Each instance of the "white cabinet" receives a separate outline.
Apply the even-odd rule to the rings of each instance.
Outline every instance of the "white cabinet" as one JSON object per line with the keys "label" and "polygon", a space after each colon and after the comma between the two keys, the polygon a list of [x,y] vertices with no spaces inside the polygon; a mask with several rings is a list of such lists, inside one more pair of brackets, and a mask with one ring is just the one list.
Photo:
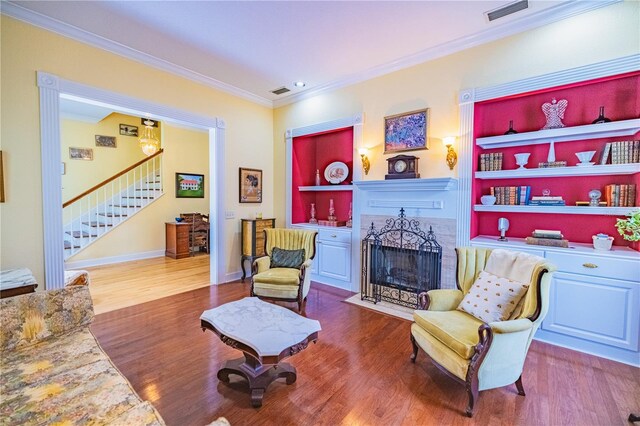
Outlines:
{"label": "white cabinet", "polygon": [[586,244],[571,244],[569,249],[526,245],[522,239],[512,238],[506,243],[497,242],[496,238],[481,236],[472,240],[472,245],[494,248],[531,252],[545,257],[558,268],[551,283],[549,310],[540,330],[536,333],[536,339],[634,365],[640,366],[640,253],[627,248],[615,247],[612,251],[598,252]]}

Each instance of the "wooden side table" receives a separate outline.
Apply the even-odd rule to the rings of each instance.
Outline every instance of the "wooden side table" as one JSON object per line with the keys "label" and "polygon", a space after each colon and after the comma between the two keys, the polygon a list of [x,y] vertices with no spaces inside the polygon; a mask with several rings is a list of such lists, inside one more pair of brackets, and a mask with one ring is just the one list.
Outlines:
{"label": "wooden side table", "polygon": [[265,255],[265,235],[263,231],[275,227],[275,218],[269,218],[267,219],[241,219],[242,224],[241,228],[242,234],[242,255],[241,259],[242,277],[241,279],[243,283],[246,276],[245,267],[245,261],[249,260],[251,264],[257,258]]}
{"label": "wooden side table", "polygon": [[174,259],[179,259],[188,257],[190,255],[189,232],[191,227],[191,223],[165,222],[166,238],[166,248],[165,255]]}
{"label": "wooden side table", "polygon": [[0,298],[6,298],[29,293],[33,293],[38,285],[31,271],[27,268],[18,268],[20,269],[15,269],[0,271]]}

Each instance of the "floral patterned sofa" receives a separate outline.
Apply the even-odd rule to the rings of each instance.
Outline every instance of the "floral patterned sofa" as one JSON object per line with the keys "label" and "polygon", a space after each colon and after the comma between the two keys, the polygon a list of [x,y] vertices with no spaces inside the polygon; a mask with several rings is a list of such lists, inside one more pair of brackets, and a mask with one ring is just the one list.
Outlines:
{"label": "floral patterned sofa", "polygon": [[164,421],[150,403],[141,399],[103,351],[88,328],[94,316],[92,301],[87,285],[75,285],[58,290],[33,293],[0,300],[0,425],[76,424],[91,425],[165,425]]}

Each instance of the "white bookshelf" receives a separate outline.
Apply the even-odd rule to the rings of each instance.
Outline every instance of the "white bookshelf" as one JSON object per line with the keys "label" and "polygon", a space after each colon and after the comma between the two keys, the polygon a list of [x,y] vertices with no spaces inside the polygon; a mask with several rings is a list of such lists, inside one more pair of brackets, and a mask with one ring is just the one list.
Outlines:
{"label": "white bookshelf", "polygon": [[475,179],[507,179],[530,178],[557,177],[588,176],[621,175],[626,175],[640,173],[640,163],[624,164],[596,165],[588,166],[575,166],[544,168],[531,168],[507,170],[495,171],[484,171],[475,173]]}
{"label": "white bookshelf", "polygon": [[479,212],[501,212],[524,213],[560,214],[598,215],[617,216],[624,216],[635,210],[640,209],[639,207],[601,207],[579,206],[541,206],[519,205],[489,205],[475,204],[473,210]]}
{"label": "white bookshelf", "polygon": [[605,138],[612,137],[623,137],[632,136],[640,131],[640,119],[632,119],[606,123],[567,127],[506,135],[478,138],[476,140],[476,144],[484,149],[490,149],[511,147],[528,145],[547,144],[553,141],[554,143]]}

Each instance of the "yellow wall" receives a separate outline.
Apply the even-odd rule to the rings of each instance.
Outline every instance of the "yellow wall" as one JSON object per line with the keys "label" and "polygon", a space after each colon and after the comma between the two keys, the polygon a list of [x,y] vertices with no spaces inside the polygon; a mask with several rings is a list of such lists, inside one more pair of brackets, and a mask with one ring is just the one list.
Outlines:
{"label": "yellow wall", "polygon": [[[140,125],[140,118],[122,114],[113,113],[96,123],[92,123],[69,118],[61,118],[61,158],[66,167],[66,172],[62,177],[62,201],[65,202],[146,157],[139,147],[138,138],[119,134],[119,124],[126,124],[137,126],[140,135],[144,126]],[[71,159],[69,153],[69,147],[88,148],[93,150],[93,161]],[[96,146],[95,135],[116,136],[116,148]],[[160,139],[161,131],[158,127],[155,135]]]}
{"label": "yellow wall", "polygon": [[[0,62],[1,118],[0,141],[5,163],[6,202],[0,205],[0,268],[29,267],[40,284],[44,282],[43,227],[40,151],[39,100],[35,72],[39,70],[57,75],[62,78],[209,117],[221,117],[226,121],[225,168],[226,189],[225,198],[227,209],[235,211],[236,219],[226,221],[226,271],[231,272],[239,271],[239,218],[252,216],[258,208],[266,216],[273,215],[273,114],[271,109],[224,93],[199,84],[26,24],[3,15],[0,24]],[[239,205],[238,200],[238,167],[258,168],[264,171],[264,202],[260,205]],[[168,213],[155,218],[154,232],[163,235],[164,220],[172,218]]]}
{"label": "yellow wall", "polygon": [[[624,2],[454,54],[276,109],[274,113],[274,148],[275,170],[284,170],[285,154],[284,133],[287,128],[294,128],[354,115],[361,112],[365,113],[363,132],[364,145],[370,148],[371,171],[365,178],[369,180],[384,179],[387,163],[383,154],[383,121],[385,116],[428,107],[430,111],[430,150],[410,152],[420,158],[420,177],[456,177],[457,169],[450,171],[445,162],[446,150],[441,141],[444,136],[457,135],[459,126],[458,111],[458,93],[465,89],[490,86],[633,54],[640,53],[640,2]],[[282,225],[285,211],[284,171],[276,175],[276,216]]]}
{"label": "yellow wall", "polygon": [[[193,130],[162,123],[163,158],[163,179],[164,195],[78,254],[70,258],[68,262],[105,258],[165,250],[165,241],[164,222],[172,221],[181,213],[199,212],[209,215],[209,165],[208,132]],[[205,175],[205,198],[201,199],[175,198],[175,172],[201,174]]]}

